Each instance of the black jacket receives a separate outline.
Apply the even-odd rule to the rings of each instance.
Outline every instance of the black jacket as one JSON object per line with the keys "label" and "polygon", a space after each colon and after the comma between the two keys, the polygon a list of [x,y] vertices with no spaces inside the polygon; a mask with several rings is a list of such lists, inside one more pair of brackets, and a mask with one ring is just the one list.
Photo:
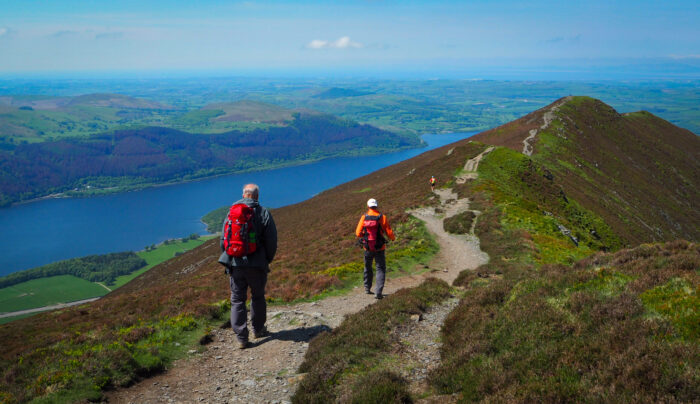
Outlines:
{"label": "black jacket", "polygon": [[218,262],[229,268],[236,267],[252,267],[261,268],[269,271],[269,263],[273,261],[277,248],[277,233],[276,226],[272,217],[268,210],[260,205],[257,201],[250,198],[244,198],[236,202],[236,204],[243,203],[255,210],[255,224],[259,241],[256,250],[253,254],[245,258],[241,258],[229,256],[225,251],[223,244],[224,230],[227,218],[224,221],[222,225],[222,233],[220,239],[220,245],[222,252]]}

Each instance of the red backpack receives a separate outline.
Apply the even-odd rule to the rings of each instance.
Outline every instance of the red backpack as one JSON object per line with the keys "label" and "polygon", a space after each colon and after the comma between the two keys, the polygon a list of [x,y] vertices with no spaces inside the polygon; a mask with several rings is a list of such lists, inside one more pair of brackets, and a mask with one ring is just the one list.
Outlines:
{"label": "red backpack", "polygon": [[362,233],[361,234],[360,242],[364,248],[370,251],[379,251],[385,243],[385,240],[382,234],[381,224],[380,222],[382,215],[372,216],[365,214]]}
{"label": "red backpack", "polygon": [[256,231],[254,223],[255,209],[241,203],[233,205],[230,209],[224,229],[223,245],[226,252],[229,256],[238,257],[245,257],[255,252],[257,248],[256,237]]}

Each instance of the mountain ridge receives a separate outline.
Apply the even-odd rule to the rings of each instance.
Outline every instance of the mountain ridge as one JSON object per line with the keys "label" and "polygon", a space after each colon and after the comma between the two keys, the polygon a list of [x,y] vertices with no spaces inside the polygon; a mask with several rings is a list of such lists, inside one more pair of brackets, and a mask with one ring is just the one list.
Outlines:
{"label": "mountain ridge", "polygon": [[[485,241],[502,249],[502,254],[484,269],[487,279],[510,274],[509,263],[523,254],[533,254],[534,259],[515,269],[516,280],[524,283],[514,296],[528,296],[527,271],[543,263],[566,265],[603,247],[620,248],[605,238],[603,222],[628,243],[674,238],[673,223],[658,222],[662,234],[633,222],[607,223],[605,205],[584,199],[585,193],[576,190],[590,182],[584,177],[596,174],[594,162],[582,161],[580,170],[551,157],[557,153],[569,159],[580,143],[575,141],[560,143],[577,137],[560,122],[570,116],[573,123],[584,125],[583,134],[593,136],[593,131],[606,132],[621,118],[594,101],[582,100],[561,105],[557,118],[537,135],[532,156],[522,154],[523,141],[533,129],[542,128],[544,109],[528,115],[521,122],[476,138],[510,146],[496,148],[484,155],[479,166],[480,180],[457,184],[455,176],[464,172],[465,162],[484,152],[489,144],[469,139],[436,149],[323,192],[307,201],[273,210],[280,237],[278,260],[273,263],[268,292],[270,298],[286,300],[310,297],[343,283],[342,271],[325,271],[330,268],[352,269],[359,256],[352,230],[369,197],[378,199],[383,212],[397,228],[412,222],[405,210],[421,206],[435,206],[437,202],[426,181],[435,174],[440,186],[456,188],[461,196],[468,194],[486,212],[478,218],[477,227],[493,222],[501,226],[489,230],[495,240]],[[171,319],[176,324],[198,318],[220,319],[229,292],[220,265],[216,262],[219,252],[217,240],[212,240],[198,248],[155,267],[123,287],[92,304],[17,321],[0,328],[0,340],[5,348],[0,361],[7,370],[2,383],[21,383],[28,370],[16,361],[17,356],[34,358],[57,341],[88,348],[91,341],[120,344],[125,337],[133,344],[153,334],[157,318]],[[664,136],[664,129],[677,133],[672,125],[644,116],[633,115],[632,134],[642,128]],[[687,182],[688,189],[699,187],[696,166],[683,159],[680,164],[672,165]],[[487,302],[504,302],[510,287],[481,292]],[[688,204],[670,199],[655,203],[654,208],[672,212],[675,205],[682,211]],[[677,153],[689,152],[691,156],[698,152],[697,140],[668,145],[673,148],[687,145]],[[108,385],[128,384],[135,376],[122,376],[115,369]],[[699,221],[691,213],[683,221],[692,238]],[[672,193],[674,181],[663,182],[657,192]],[[603,154],[599,165],[613,164],[617,155]],[[107,356],[115,368],[129,361],[125,358]],[[137,361],[135,367],[145,373],[158,369]],[[401,230],[398,243],[409,243],[412,234]],[[631,148],[633,159],[653,150]],[[602,182],[609,194],[616,190],[614,182]],[[397,244],[388,254],[406,247],[413,248],[416,244]],[[567,225],[569,236],[560,232],[556,224]],[[648,202],[637,193],[632,193],[640,205]],[[664,163],[673,156],[652,155]],[[512,240],[499,240],[510,234],[518,235]],[[118,355],[127,355],[130,351],[124,346]],[[55,358],[61,357],[60,350],[51,350]],[[261,201],[264,205],[265,190],[261,190]],[[625,122],[620,128],[627,130],[630,126]],[[38,394],[46,394],[48,384]]]}
{"label": "mountain ridge", "polygon": [[[700,137],[644,111],[620,114],[602,102],[586,97],[574,97],[563,103],[564,98],[510,123],[476,135],[472,139],[502,146],[518,151],[523,150],[523,143],[533,131],[539,131],[533,141],[533,159],[546,165],[561,182],[566,185],[567,191],[586,206],[601,213],[613,228],[631,245],[646,241],[667,241],[677,238],[699,239],[700,235],[700,213],[693,201],[700,200],[697,174],[700,170]],[[560,104],[552,123],[541,129],[545,114]],[[665,196],[654,191],[665,187],[672,191]],[[629,217],[634,218],[635,224],[624,223]],[[604,189],[616,190],[612,195]],[[603,159],[608,164],[599,164]]]}

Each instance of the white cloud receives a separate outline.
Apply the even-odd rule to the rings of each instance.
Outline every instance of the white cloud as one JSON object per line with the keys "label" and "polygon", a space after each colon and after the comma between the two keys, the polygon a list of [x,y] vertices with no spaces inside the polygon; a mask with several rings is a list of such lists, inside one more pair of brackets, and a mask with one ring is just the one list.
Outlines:
{"label": "white cloud", "polygon": [[358,48],[362,48],[363,44],[356,42],[352,41],[349,36],[344,36],[334,41],[329,41],[325,40],[315,39],[309,42],[305,47],[312,49],[322,49],[333,48],[337,49]]}
{"label": "white cloud", "polygon": [[321,49],[327,47],[329,43],[328,41],[327,41],[315,39],[313,40],[307,44],[307,47],[313,49]]}
{"label": "white cloud", "polygon": [[9,37],[12,31],[9,28],[5,27],[0,27],[0,38],[5,37]]}

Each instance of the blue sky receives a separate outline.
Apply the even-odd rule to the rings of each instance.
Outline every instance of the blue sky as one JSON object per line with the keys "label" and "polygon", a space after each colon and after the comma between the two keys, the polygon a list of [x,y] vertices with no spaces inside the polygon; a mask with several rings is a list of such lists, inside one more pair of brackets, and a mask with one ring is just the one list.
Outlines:
{"label": "blue sky", "polygon": [[700,64],[700,7],[693,1],[482,1],[381,1],[239,1],[23,0],[0,0],[0,73],[107,71],[164,71],[191,70],[236,72],[255,71],[313,70],[331,73],[345,71],[414,71],[429,74],[442,71],[456,72],[496,66],[521,68],[549,66],[569,67],[583,64],[602,65],[667,61],[671,63]]}

